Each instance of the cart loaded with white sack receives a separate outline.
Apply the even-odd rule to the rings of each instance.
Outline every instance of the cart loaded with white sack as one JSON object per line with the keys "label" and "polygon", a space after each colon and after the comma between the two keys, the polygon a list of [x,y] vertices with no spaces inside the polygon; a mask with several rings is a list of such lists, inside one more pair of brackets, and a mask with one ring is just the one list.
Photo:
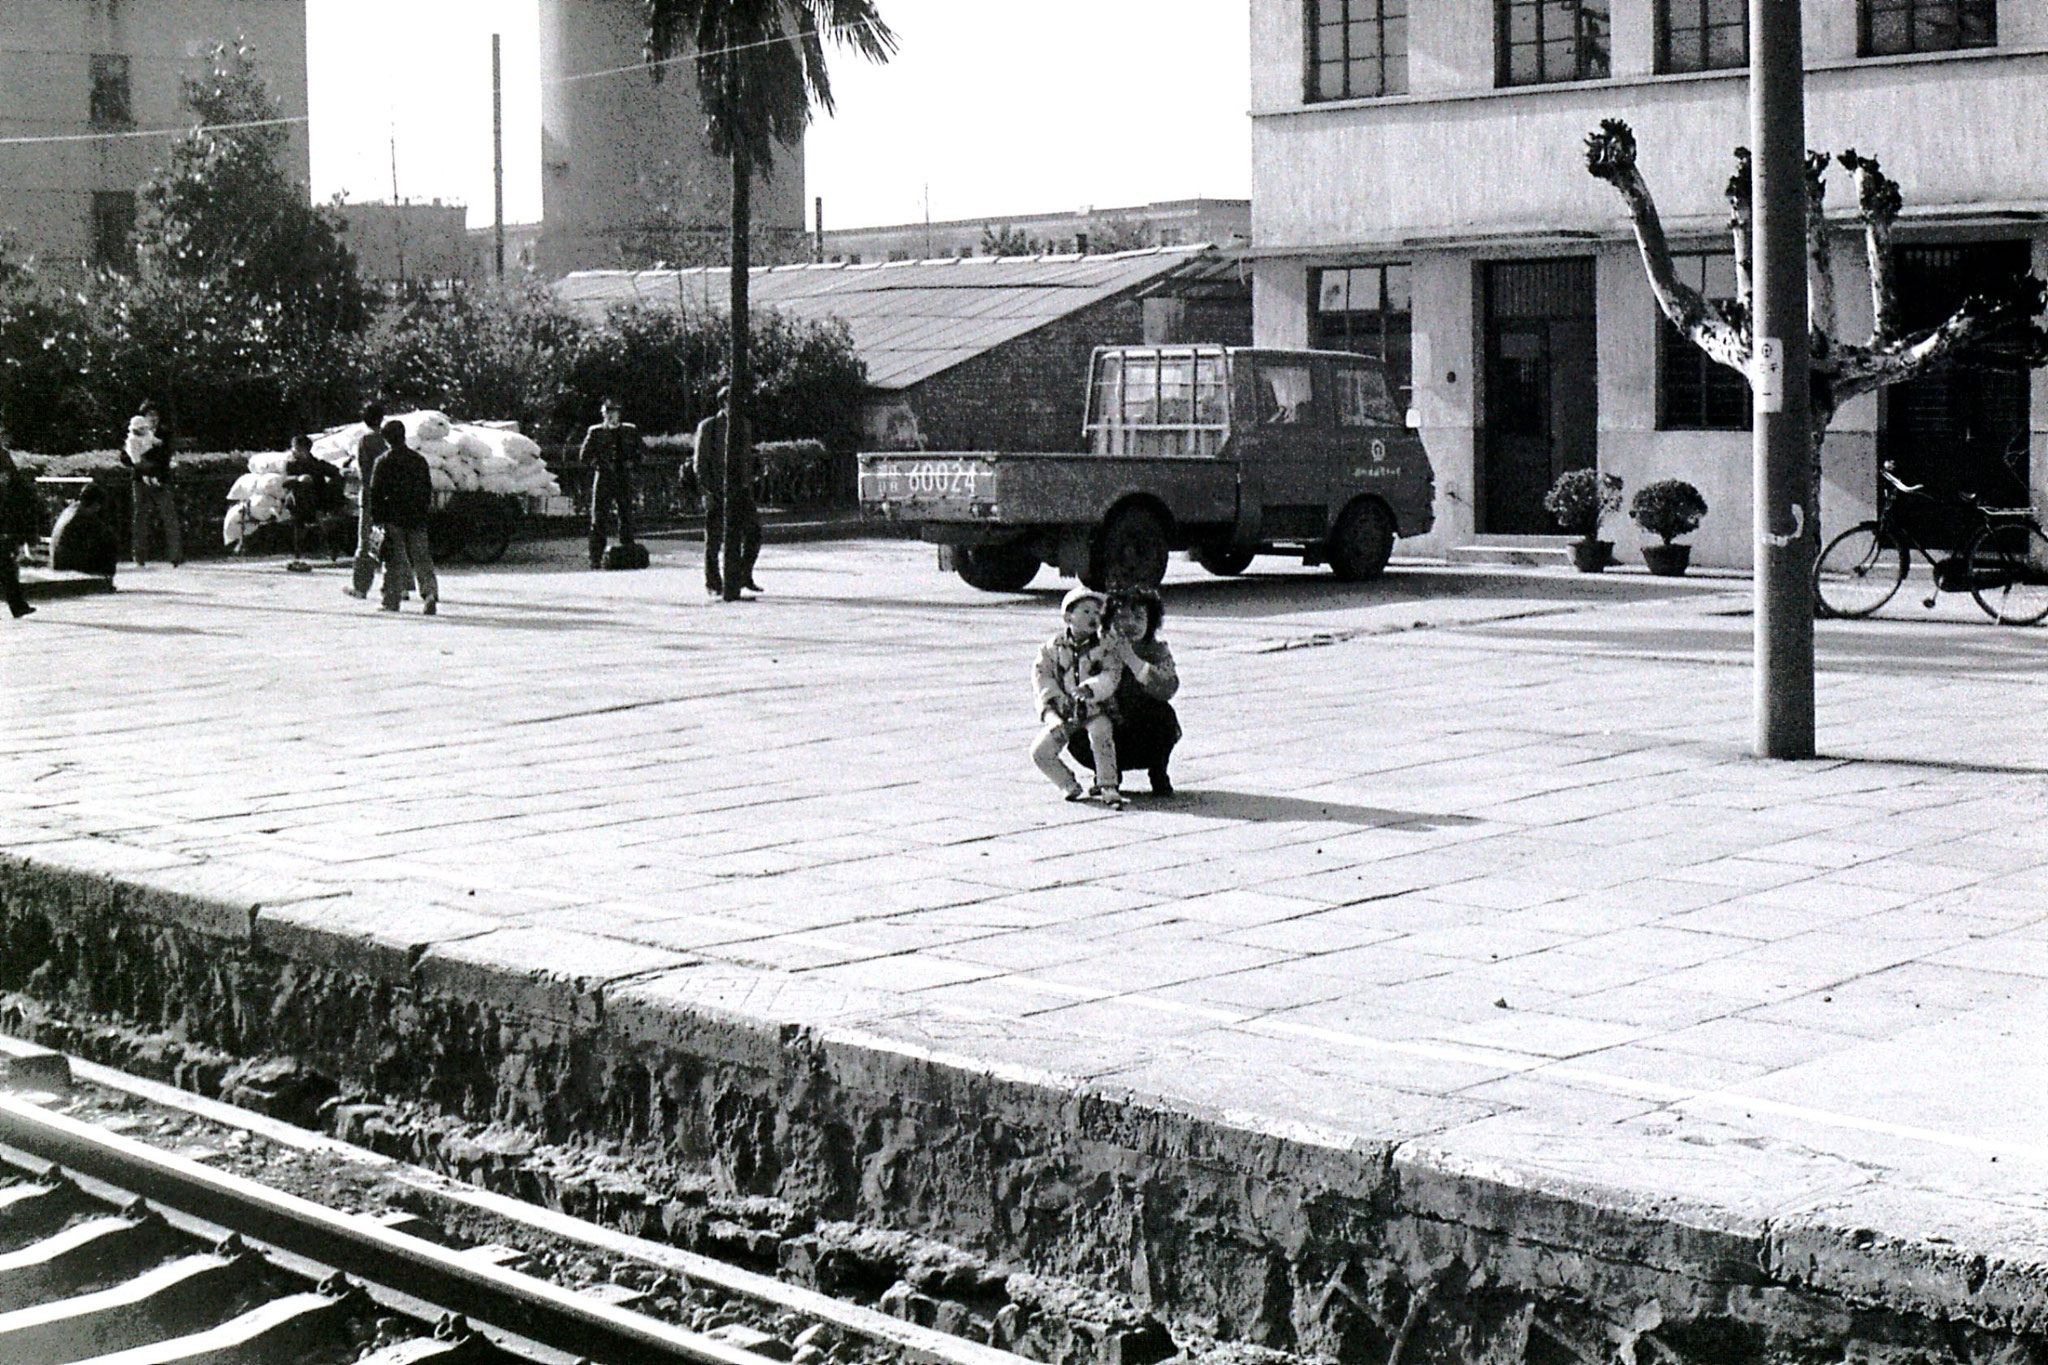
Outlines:
{"label": "cart loaded with white sack", "polygon": [[[540,447],[510,422],[454,423],[441,411],[423,410],[396,416],[407,431],[408,444],[427,459],[434,487],[436,512],[430,529],[436,558],[451,558],[458,554],[473,564],[493,563],[504,554],[524,515],[542,511],[548,501],[561,496],[559,484],[542,459]],[[238,545],[255,526],[292,519],[291,490],[285,472],[290,452],[252,455],[248,473],[234,483],[223,527],[224,545]],[[342,471],[350,502],[359,507],[366,473],[356,468],[356,447],[368,428],[357,422],[317,434],[312,454]]]}

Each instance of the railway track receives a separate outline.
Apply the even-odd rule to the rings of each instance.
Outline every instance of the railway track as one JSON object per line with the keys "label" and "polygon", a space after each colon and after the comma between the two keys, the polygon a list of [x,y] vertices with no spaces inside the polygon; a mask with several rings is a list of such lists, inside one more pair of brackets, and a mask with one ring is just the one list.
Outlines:
{"label": "railway track", "polygon": [[782,1342],[694,1331],[621,1302],[638,1297],[568,1287],[515,1268],[516,1253],[503,1246],[454,1248],[407,1230],[399,1220],[337,1210],[65,1112],[74,1066],[86,1082],[307,1151],[342,1152],[493,1216],[807,1319],[921,1365],[1017,1365],[1019,1357],[744,1270],[449,1182],[308,1132],[0,1037],[0,1362],[12,1365],[91,1361],[103,1365],[362,1365],[640,1364],[757,1365],[790,1357]]}

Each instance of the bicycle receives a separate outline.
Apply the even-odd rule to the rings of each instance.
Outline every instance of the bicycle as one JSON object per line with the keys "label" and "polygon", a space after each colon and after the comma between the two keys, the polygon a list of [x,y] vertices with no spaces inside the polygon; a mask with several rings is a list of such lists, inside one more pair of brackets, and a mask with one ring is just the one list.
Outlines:
{"label": "bicycle", "polygon": [[1814,585],[1821,616],[1849,619],[1868,618],[1890,601],[1906,578],[1915,552],[1928,562],[1935,589],[1921,604],[1931,610],[1940,592],[1968,592],[1992,619],[2002,625],[2033,625],[2048,617],[2048,537],[2033,507],[1986,507],[1969,494],[1960,495],[1974,522],[1965,549],[1936,558],[1907,527],[1898,511],[1912,500],[1933,501],[1922,485],[1905,484],[1888,461],[1879,472],[1891,492],[1879,517],[1844,530],[1826,545],[1814,566]]}

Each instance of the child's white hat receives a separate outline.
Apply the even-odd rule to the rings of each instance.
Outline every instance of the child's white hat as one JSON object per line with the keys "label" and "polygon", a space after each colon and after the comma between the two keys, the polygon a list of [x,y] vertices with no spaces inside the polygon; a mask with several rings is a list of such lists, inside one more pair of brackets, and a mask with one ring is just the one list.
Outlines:
{"label": "child's white hat", "polygon": [[1092,601],[1101,606],[1106,600],[1101,594],[1085,586],[1076,586],[1063,597],[1061,605],[1062,613],[1067,613],[1077,604],[1084,601]]}

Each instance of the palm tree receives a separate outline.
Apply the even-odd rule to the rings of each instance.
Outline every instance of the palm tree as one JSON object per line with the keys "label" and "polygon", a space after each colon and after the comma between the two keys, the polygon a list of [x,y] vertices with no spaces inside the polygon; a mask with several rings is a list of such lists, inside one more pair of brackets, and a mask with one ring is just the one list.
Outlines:
{"label": "palm tree", "polygon": [[[747,576],[741,566],[741,537],[753,491],[739,476],[751,447],[745,408],[752,378],[749,357],[750,190],[754,171],[771,172],[776,144],[794,148],[799,143],[816,107],[831,113],[833,102],[824,53],[828,39],[881,63],[895,51],[896,36],[881,20],[873,0],[644,0],[647,60],[661,64],[684,52],[692,53],[712,149],[731,161],[730,369],[724,499],[726,509],[722,574],[724,600],[736,600]],[[652,66],[658,80],[664,67]]]}

